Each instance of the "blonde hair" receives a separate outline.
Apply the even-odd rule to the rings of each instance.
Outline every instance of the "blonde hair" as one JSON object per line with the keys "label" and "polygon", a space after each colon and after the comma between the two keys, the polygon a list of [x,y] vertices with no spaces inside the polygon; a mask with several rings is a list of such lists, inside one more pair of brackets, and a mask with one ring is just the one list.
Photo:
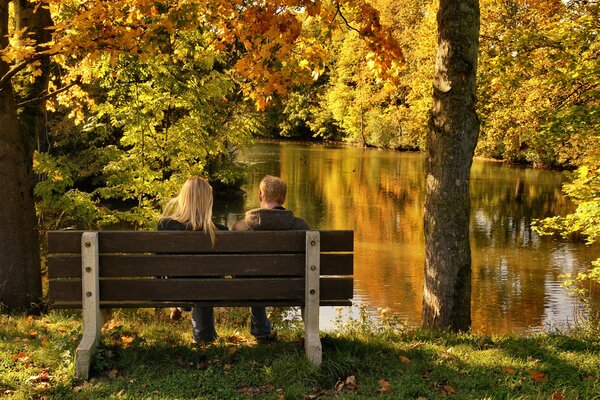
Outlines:
{"label": "blonde hair", "polygon": [[193,176],[186,181],[179,192],[178,196],[169,201],[166,206],[164,211],[163,216],[177,221],[183,224],[189,224],[194,231],[202,230],[210,236],[211,243],[214,247],[216,236],[216,227],[212,221],[213,196],[210,184],[204,179],[199,177]]}
{"label": "blonde hair", "polygon": [[259,189],[262,194],[264,199],[268,202],[275,202],[281,205],[285,202],[287,187],[286,183],[280,178],[270,175],[266,175],[261,181],[259,185]]}

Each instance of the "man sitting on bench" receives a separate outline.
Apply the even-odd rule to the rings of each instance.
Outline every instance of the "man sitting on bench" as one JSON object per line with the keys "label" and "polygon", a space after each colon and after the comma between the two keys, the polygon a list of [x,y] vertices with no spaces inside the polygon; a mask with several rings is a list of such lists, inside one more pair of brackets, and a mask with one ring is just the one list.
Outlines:
{"label": "man sitting on bench", "polygon": [[[282,206],[285,201],[287,188],[285,182],[280,178],[274,176],[266,175],[259,184],[259,200],[260,208],[250,210],[245,214],[245,218],[234,225],[232,231],[264,231],[287,230],[309,230],[309,226],[307,222],[301,218],[295,217],[292,211],[286,209]],[[259,343],[267,343],[272,339],[271,326],[266,314],[266,307],[251,307],[251,333]]]}

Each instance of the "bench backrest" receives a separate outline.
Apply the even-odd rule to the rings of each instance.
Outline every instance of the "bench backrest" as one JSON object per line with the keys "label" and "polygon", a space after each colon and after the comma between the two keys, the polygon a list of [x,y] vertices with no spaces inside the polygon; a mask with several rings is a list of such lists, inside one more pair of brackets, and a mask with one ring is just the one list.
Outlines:
{"label": "bench backrest", "polygon": [[[216,245],[212,247],[209,239],[203,232],[161,231],[100,231],[98,235],[99,259],[100,307],[167,307],[195,302],[215,306],[262,305],[304,305],[305,299],[306,252],[305,231],[217,232]],[[82,300],[82,273],[81,244],[82,231],[53,231],[48,233],[48,258],[49,298],[52,308],[80,308]],[[353,231],[320,231],[320,305],[350,305],[353,293]]]}

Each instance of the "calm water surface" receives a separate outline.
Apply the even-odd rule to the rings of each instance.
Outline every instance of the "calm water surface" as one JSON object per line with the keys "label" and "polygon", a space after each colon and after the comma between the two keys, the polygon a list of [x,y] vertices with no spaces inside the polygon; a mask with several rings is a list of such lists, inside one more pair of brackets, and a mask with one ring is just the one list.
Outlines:
{"label": "calm water surface", "polygon": [[[344,147],[286,143],[258,143],[240,158],[250,166],[249,183],[243,188],[247,193],[245,200],[237,203],[221,204],[214,212],[231,226],[247,210],[258,206],[257,186],[263,176],[269,174],[280,176],[288,183],[288,196],[285,206],[304,218],[314,229],[350,229],[355,231],[355,303],[366,304],[375,315],[377,308],[389,308],[412,324],[420,324],[423,278],[424,252],[423,226],[424,182],[423,156],[419,154]],[[471,186],[472,198],[471,239],[473,259],[472,306],[473,330],[485,334],[529,331],[566,325],[575,319],[577,307],[560,286],[560,274],[583,271],[600,253],[600,248],[538,236],[530,227],[532,219],[571,212],[572,207],[562,194],[561,187],[565,177],[559,172],[523,168],[476,160],[472,169]],[[330,309],[323,313],[322,324],[327,329],[336,313]]]}

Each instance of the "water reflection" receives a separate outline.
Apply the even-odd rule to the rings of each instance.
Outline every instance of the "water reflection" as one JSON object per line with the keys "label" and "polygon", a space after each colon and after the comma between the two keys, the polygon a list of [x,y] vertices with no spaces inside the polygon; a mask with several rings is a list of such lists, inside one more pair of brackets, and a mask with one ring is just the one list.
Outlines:
{"label": "water reflection", "polygon": [[[424,251],[423,226],[424,181],[423,158],[420,154],[391,152],[360,148],[284,143],[259,143],[245,154],[242,159],[250,165],[250,173],[245,204],[227,204],[217,211],[229,225],[242,217],[245,211],[258,206],[257,185],[266,173],[281,176],[289,185],[286,207],[307,220],[314,229],[353,229],[355,233],[355,298],[381,308],[388,307],[412,323],[420,323]],[[571,207],[561,193],[563,175],[557,172],[514,167],[492,162],[475,161],[472,170],[472,200],[471,239],[473,254],[472,313],[474,330],[485,333],[524,331],[573,320],[574,306],[560,285],[559,274],[584,270],[599,253],[598,249],[539,237],[529,226],[533,218],[566,213]]]}

